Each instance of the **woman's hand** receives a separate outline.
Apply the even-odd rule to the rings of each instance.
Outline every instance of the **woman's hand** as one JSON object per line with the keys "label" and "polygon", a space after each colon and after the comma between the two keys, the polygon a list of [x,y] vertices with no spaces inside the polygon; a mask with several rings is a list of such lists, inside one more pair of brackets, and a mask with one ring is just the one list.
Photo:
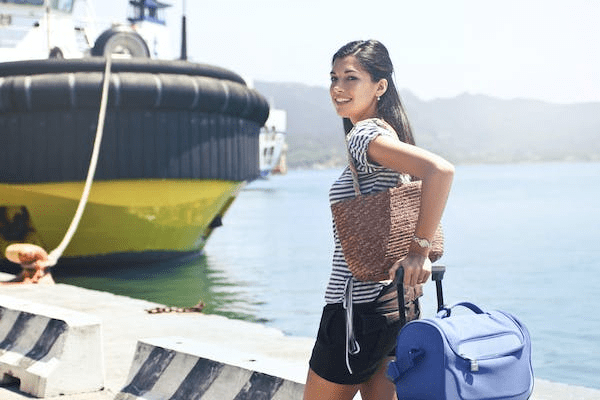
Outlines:
{"label": "woman's hand", "polygon": [[431,261],[427,256],[417,253],[409,252],[409,254],[404,258],[395,262],[389,272],[391,280],[394,280],[397,271],[401,266],[404,271],[404,277],[403,282],[405,286],[415,286],[418,284],[422,284],[426,283],[431,274]]}

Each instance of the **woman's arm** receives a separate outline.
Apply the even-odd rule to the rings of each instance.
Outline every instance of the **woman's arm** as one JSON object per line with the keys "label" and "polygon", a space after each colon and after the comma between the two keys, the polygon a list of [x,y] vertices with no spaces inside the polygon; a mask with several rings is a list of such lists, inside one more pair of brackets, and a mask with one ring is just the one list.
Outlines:
{"label": "woman's arm", "polygon": [[[410,145],[388,136],[381,135],[370,142],[367,152],[369,159],[387,168],[419,178],[422,182],[421,205],[421,211],[416,225],[415,236],[431,241],[439,224],[449,195],[454,173],[454,168],[452,164],[440,157],[424,149]],[[430,263],[428,257],[429,249],[420,247],[417,243],[411,242],[408,257],[396,263],[390,272],[390,279],[394,278],[395,272],[400,265],[404,268],[404,284],[411,286],[426,282],[430,274]]]}

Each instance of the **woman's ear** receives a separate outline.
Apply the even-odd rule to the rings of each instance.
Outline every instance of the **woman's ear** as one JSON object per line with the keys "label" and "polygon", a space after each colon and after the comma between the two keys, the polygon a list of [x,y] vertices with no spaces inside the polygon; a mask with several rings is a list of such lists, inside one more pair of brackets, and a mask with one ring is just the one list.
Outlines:
{"label": "woman's ear", "polygon": [[386,92],[388,87],[388,83],[387,79],[384,78],[379,80],[378,85],[377,91],[376,93],[378,97],[381,97]]}

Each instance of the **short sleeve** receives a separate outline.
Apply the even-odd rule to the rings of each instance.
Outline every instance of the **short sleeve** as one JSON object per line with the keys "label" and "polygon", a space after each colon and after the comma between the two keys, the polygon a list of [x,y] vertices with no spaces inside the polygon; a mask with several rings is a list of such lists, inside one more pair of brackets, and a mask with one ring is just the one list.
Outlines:
{"label": "short sleeve", "polygon": [[372,140],[381,135],[393,135],[395,134],[386,128],[383,122],[376,119],[369,119],[357,123],[348,135],[348,149],[354,161],[357,170],[372,173],[382,168],[379,164],[372,162],[368,159],[367,152],[368,147]]}

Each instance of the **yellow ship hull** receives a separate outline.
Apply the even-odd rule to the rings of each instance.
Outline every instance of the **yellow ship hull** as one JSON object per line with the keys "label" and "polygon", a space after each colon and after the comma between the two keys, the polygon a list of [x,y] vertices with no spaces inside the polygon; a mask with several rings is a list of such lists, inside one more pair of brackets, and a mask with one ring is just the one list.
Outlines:
{"label": "yellow ship hull", "polygon": [[[63,257],[73,258],[105,256],[127,253],[159,253],[168,252],[187,253],[201,250],[215,225],[214,221],[222,216],[235,198],[244,183],[235,181],[171,179],[167,180],[145,180],[94,181],[82,219],[72,240],[64,252]],[[58,246],[62,240],[73,218],[83,190],[83,182],[59,182],[55,183],[21,184],[0,184],[0,248],[2,255],[9,244],[17,242],[33,243],[41,246],[49,252]]]}
{"label": "yellow ship hull", "polygon": [[[122,264],[200,251],[243,184],[259,177],[259,132],[269,115],[268,101],[235,73],[219,67],[178,60],[155,60],[136,57],[112,60],[102,141],[89,200],[79,226],[59,263],[90,258],[93,263],[108,265],[105,255]],[[12,243],[34,243],[50,252],[59,246],[74,216],[88,171],[99,122],[99,111],[105,79],[106,60],[98,56],[80,59],[58,60],[29,60],[0,64],[0,218],[0,252]]]}

